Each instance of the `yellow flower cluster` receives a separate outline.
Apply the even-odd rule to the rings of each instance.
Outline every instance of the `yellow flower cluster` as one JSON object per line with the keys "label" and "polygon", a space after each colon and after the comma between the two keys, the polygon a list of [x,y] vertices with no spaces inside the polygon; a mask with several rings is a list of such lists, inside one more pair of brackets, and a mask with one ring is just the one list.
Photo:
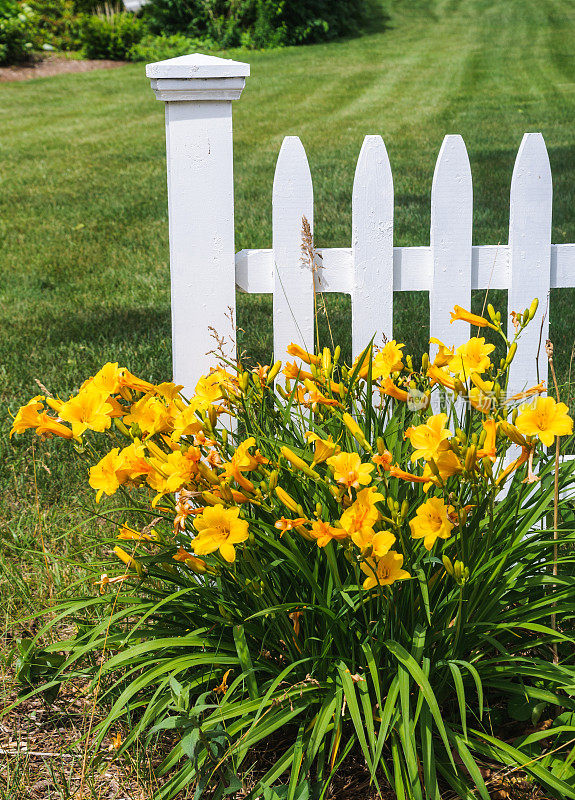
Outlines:
{"label": "yellow flower cluster", "polygon": [[[566,405],[541,395],[546,390],[542,383],[511,399],[504,396],[508,370],[517,346],[503,335],[499,316],[490,308],[490,321],[456,306],[451,318],[494,330],[504,338],[508,355],[497,368],[490,358],[496,346],[477,336],[454,349],[433,338],[434,357],[425,354],[419,370],[396,340],[366,351],[348,369],[339,366],[339,349],[312,355],[293,343],[287,352],[299,361],[284,365],[283,379],[274,385],[281,363],[243,372],[241,366],[215,369],[198,381],[193,398],[186,400],[175,383],[152,384],[110,362],[67,400],[36,395],[14,417],[11,435],[33,429],[42,437],[55,436],[84,443],[90,453],[88,432],[120,434],[128,440],[125,447],[116,446],[89,469],[89,482],[99,501],[123,488],[147,491],[151,506],[173,515],[174,562],[200,574],[235,562],[237,545],[258,546],[251,528],[269,530],[273,536],[290,538],[292,532],[320,548],[341,548],[366,591],[408,579],[414,551],[422,543],[425,551],[459,541],[480,492],[498,493],[508,476],[529,461],[528,481],[536,479],[531,466],[538,443],[548,447],[556,437],[571,434],[574,426]],[[276,404],[293,424],[288,444],[265,435],[253,420]],[[459,422],[454,402],[449,413],[430,413],[431,392],[446,392],[469,401],[465,424]],[[166,540],[164,534],[133,531],[125,525],[119,537],[149,548]],[[222,423],[228,415],[241,417],[243,437],[233,436]],[[381,427],[376,437],[364,419],[375,402]],[[141,569],[137,559],[117,547],[115,552],[128,568]],[[533,307],[518,318],[518,336],[534,313]],[[395,420],[403,418],[406,404],[413,424],[398,429]],[[520,446],[521,452],[510,462],[504,458],[509,448]],[[536,398],[518,409],[515,404],[530,397]],[[223,561],[202,560],[216,553]],[[412,409],[409,399],[419,399]]]}

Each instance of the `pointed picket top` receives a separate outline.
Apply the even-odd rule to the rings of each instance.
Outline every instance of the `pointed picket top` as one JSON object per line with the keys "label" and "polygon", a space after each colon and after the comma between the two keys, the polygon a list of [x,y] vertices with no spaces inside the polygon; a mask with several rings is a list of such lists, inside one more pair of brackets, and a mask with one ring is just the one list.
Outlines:
{"label": "pointed picket top", "polygon": [[[529,386],[547,378],[547,359],[544,346],[549,330],[548,300],[550,287],[551,259],[552,179],[548,153],[542,133],[526,133],[523,137],[516,159],[512,177],[510,199],[509,251],[510,287],[508,294],[508,313],[523,311],[536,296],[540,302],[537,314],[524,333],[510,370],[509,391],[514,394]],[[514,333],[510,316],[507,324],[509,333]],[[536,357],[539,350],[538,362]]]}
{"label": "pointed picket top", "polygon": [[431,196],[431,229],[430,236],[433,264],[433,280],[430,295],[430,335],[448,344],[460,344],[469,336],[469,327],[462,323],[450,326],[450,313],[456,303],[469,310],[471,302],[471,273],[473,206],[473,191],[471,170],[465,143],[460,135],[446,135],[443,141],[434,171]]}
{"label": "pointed picket top", "polygon": [[352,303],[352,349],[354,359],[367,346],[374,335],[380,339],[382,332],[390,340],[393,335],[393,236],[394,190],[390,163],[383,139],[378,135],[367,135],[364,140],[359,156],[354,179],[352,199],[352,257],[354,269]]}
{"label": "pointed picket top", "polygon": [[311,174],[305,150],[299,138],[294,136],[288,136],[283,141],[277,161],[273,185],[273,226],[274,276],[273,314],[274,336],[274,357],[286,361],[286,347],[292,342],[313,353],[314,338],[313,271],[308,261],[302,258],[302,235],[303,217],[307,220],[313,234],[313,188]]}

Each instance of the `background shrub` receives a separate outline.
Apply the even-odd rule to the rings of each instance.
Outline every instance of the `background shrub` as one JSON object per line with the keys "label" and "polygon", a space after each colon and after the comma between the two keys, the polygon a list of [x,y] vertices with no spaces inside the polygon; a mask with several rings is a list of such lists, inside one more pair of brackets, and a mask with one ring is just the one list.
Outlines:
{"label": "background shrub", "polygon": [[205,43],[195,39],[187,37],[183,34],[163,35],[157,35],[147,34],[137,43],[131,47],[127,55],[129,60],[134,61],[152,62],[172,58],[190,53],[199,48],[205,49]]}
{"label": "background shrub", "polygon": [[26,60],[30,56],[33,46],[32,41],[34,37],[34,15],[32,9],[26,5],[21,5],[10,0],[0,0],[0,65]]}
{"label": "background shrub", "polygon": [[80,27],[81,19],[78,8],[73,0],[30,0],[30,7],[34,13],[34,47],[40,47],[44,44],[48,44],[58,50],[75,50],[80,49],[81,45]]}
{"label": "background shrub", "polygon": [[381,12],[368,0],[151,0],[143,10],[152,30],[158,33],[181,33],[206,39],[222,47],[244,46],[263,47],[308,43],[327,40],[357,32],[367,21],[368,17],[380,16]]}
{"label": "background shrub", "polygon": [[91,59],[107,59],[122,60],[127,59],[130,49],[141,40],[145,32],[145,25],[142,20],[130,13],[112,11],[107,8],[106,12],[83,17],[81,32],[84,56]]}

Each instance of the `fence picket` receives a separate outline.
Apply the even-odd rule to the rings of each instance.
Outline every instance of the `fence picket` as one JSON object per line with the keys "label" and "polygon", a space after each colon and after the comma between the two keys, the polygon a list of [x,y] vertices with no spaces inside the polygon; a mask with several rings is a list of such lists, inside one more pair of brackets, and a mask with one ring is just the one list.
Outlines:
{"label": "fence picket", "polygon": [[354,359],[366,347],[373,336],[383,333],[390,340],[393,336],[393,227],[394,199],[393,178],[385,144],[380,136],[371,135],[365,137],[359,156],[355,174],[352,199],[352,260],[353,266],[352,301],[352,352]]}
{"label": "fence picket", "polygon": [[[548,155],[543,136],[539,133],[526,133],[523,137],[516,159],[511,183],[509,241],[510,285],[508,296],[508,313],[523,311],[537,296],[539,300],[539,307],[536,316],[522,336],[521,343],[511,367],[508,390],[510,395],[547,378],[547,361],[545,345],[549,329],[549,313],[548,302],[550,286],[551,262],[552,179]],[[508,331],[513,334],[512,320],[508,319]]]}
{"label": "fence picket", "polygon": [[285,360],[287,347],[291,341],[312,352],[314,348],[314,316],[313,273],[309,264],[302,259],[302,218],[306,217],[313,232],[313,189],[311,175],[304,147],[298,137],[289,136],[284,138],[276,166],[273,187],[273,242],[274,264],[273,304],[274,358]]}
{"label": "fence picket", "polygon": [[[471,299],[472,250],[473,198],[472,178],[467,151],[462,137],[458,135],[446,135],[443,141],[434,172],[431,195],[431,228],[430,237],[433,265],[432,287],[430,293],[430,335],[448,344],[461,344],[469,336],[469,326],[461,322],[450,326],[450,313],[456,303],[469,310]],[[437,348],[430,348],[433,354]]]}

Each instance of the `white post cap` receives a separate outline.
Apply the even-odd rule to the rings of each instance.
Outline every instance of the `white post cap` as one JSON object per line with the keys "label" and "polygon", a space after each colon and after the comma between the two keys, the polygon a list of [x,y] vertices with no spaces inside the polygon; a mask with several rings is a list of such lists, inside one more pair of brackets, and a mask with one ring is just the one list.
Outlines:
{"label": "white post cap", "polygon": [[146,65],[146,75],[151,81],[151,86],[159,100],[167,102],[197,100],[233,100],[239,98],[245,85],[245,79],[250,73],[250,64],[196,53],[153,63]]}

